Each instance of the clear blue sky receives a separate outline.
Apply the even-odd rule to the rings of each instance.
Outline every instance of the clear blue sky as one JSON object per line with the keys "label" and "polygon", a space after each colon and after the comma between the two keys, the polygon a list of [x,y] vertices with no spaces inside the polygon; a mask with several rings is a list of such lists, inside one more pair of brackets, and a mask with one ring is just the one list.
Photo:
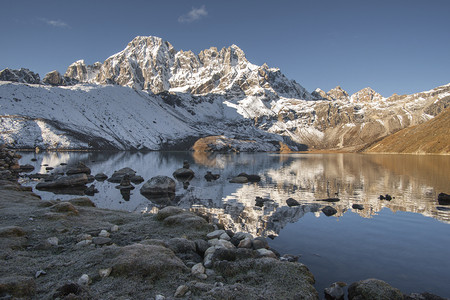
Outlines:
{"label": "clear blue sky", "polygon": [[176,0],[155,1],[147,0],[103,0],[75,1],[69,0],[48,1],[28,0],[0,1],[0,69],[25,67],[39,73],[42,77],[48,72],[55,69],[64,73],[68,65],[81,58],[90,64],[96,61],[104,61],[107,57],[124,49],[129,41],[139,35],[155,35],[168,41],[178,50],[191,50],[195,53],[212,46],[220,48],[235,44],[242,48],[251,62],[260,65],[266,62],[271,67],[278,67],[289,78],[295,80],[311,92],[317,87],[327,91],[339,84],[351,94],[369,85],[384,96],[389,96],[394,93],[403,94],[427,90],[450,82],[450,0],[365,1],[281,0],[277,1],[255,0],[228,1],[205,0],[200,1]]}

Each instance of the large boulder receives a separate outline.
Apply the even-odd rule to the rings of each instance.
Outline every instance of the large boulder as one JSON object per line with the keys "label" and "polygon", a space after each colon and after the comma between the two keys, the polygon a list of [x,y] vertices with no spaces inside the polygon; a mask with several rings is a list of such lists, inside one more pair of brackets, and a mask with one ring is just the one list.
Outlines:
{"label": "large boulder", "polygon": [[142,186],[140,190],[141,194],[146,195],[166,195],[175,194],[175,190],[176,184],[174,180],[169,177],[165,176],[157,176],[150,179]]}
{"label": "large boulder", "polygon": [[83,173],[87,175],[91,174],[91,169],[84,164],[85,163],[79,162],[77,166],[75,168],[71,168],[65,173],[68,175],[81,174]]}
{"label": "large boulder", "polygon": [[359,281],[351,284],[348,289],[348,299],[351,300],[403,300],[403,295],[401,291],[391,286],[387,283],[381,280],[375,279],[367,279],[365,280]]}
{"label": "large boulder", "polygon": [[148,279],[157,279],[165,276],[174,275],[181,271],[188,271],[187,267],[184,264],[175,254],[172,250],[162,246],[154,245],[133,244],[123,247],[109,247],[105,249],[105,257],[113,257],[112,261],[107,264],[112,267],[112,276],[128,276],[144,277]]}
{"label": "large boulder", "polygon": [[37,190],[38,189],[63,189],[67,188],[84,186],[88,181],[88,176],[84,173],[80,174],[78,174],[66,176],[62,176],[57,178],[53,181],[45,182],[41,182],[36,185]]}
{"label": "large boulder", "polygon": [[120,183],[125,175],[128,175],[131,179],[134,175],[135,177],[136,171],[133,170],[133,169],[126,167],[124,168],[123,168],[114,172],[112,176],[108,179],[109,182],[118,183]]}
{"label": "large boulder", "polygon": [[195,175],[195,174],[191,169],[187,168],[180,168],[173,172],[173,177],[179,180],[186,181],[186,180],[188,181],[192,179]]}

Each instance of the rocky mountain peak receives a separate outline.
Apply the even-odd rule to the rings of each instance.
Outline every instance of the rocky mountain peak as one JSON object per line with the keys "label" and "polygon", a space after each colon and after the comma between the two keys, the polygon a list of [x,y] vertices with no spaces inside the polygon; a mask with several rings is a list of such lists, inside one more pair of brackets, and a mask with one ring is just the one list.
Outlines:
{"label": "rocky mountain peak", "polygon": [[311,94],[315,100],[332,100],[332,99],[326,92],[319,88],[316,88]]}
{"label": "rocky mountain peak", "polygon": [[108,58],[100,67],[97,65],[87,66],[81,61],[76,62],[69,67],[65,75],[78,81],[102,84],[116,84],[139,89],[150,90],[155,93],[168,91],[189,93],[198,95],[210,93],[247,96],[252,95],[271,97],[277,97],[281,96],[302,99],[312,99],[311,95],[301,86],[294,81],[287,79],[278,69],[270,68],[265,64],[261,67],[251,64],[246,58],[244,51],[235,45],[219,50],[215,47],[203,50],[197,56],[191,51],[176,51],[170,43],[158,37],[150,36],[138,36],[128,43],[124,50]]}
{"label": "rocky mountain peak", "polygon": [[383,96],[376,92],[371,88],[367,87],[355,93],[350,97],[350,101],[355,102],[364,102],[379,101],[383,99]]}
{"label": "rocky mountain peak", "polygon": [[336,86],[336,87],[327,92],[328,96],[333,100],[340,100],[344,101],[349,99],[349,94],[339,86]]}
{"label": "rocky mountain peak", "polygon": [[7,68],[1,71],[0,72],[0,81],[8,81],[24,83],[33,84],[39,84],[40,82],[40,78],[39,74],[33,72],[28,69],[24,68],[17,70]]}

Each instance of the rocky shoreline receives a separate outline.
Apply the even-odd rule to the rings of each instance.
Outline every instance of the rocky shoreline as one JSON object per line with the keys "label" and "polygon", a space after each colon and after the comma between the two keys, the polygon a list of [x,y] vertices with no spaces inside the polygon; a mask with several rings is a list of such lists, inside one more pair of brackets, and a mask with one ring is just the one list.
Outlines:
{"label": "rocky shoreline", "polygon": [[[266,241],[242,232],[235,233],[217,228],[200,216],[177,207],[166,207],[153,214],[142,214],[96,208],[88,197],[76,198],[66,201],[50,201],[42,199],[29,188],[18,184],[19,156],[7,149],[0,149],[0,255],[2,270],[0,277],[0,299],[232,299],[319,299],[324,294],[314,288],[314,277],[306,266],[296,261],[298,258],[288,255],[281,256],[274,250],[269,248]],[[379,280],[369,279],[352,284],[348,289],[348,299],[444,299],[430,294],[420,294],[404,295],[398,290]],[[344,283],[334,283],[326,290],[326,299],[344,299]]]}

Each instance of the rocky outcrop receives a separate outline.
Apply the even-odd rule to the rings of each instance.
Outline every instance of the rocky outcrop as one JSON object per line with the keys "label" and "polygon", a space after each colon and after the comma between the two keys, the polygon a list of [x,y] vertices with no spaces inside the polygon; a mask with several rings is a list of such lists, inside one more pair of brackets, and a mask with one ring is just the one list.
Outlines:
{"label": "rocky outcrop", "polygon": [[327,92],[327,94],[331,99],[332,100],[336,100],[347,101],[349,97],[349,94],[339,86],[336,86],[336,87]]}
{"label": "rocky outcrop", "polygon": [[33,72],[28,69],[22,68],[18,70],[16,70],[7,68],[1,71],[0,72],[0,81],[8,81],[24,83],[33,84],[39,84],[40,82],[40,78],[39,74]]}
{"label": "rocky outcrop", "polygon": [[85,60],[79,60],[70,65],[67,69],[64,75],[64,77],[74,79],[79,82],[92,82],[97,76],[99,72],[102,65],[100,62],[97,62],[92,65],[86,65],[84,61]]}
{"label": "rocky outcrop", "polygon": [[383,100],[383,96],[379,94],[369,87],[367,87],[355,93],[350,97],[350,101],[355,102],[364,102],[379,101]]}

